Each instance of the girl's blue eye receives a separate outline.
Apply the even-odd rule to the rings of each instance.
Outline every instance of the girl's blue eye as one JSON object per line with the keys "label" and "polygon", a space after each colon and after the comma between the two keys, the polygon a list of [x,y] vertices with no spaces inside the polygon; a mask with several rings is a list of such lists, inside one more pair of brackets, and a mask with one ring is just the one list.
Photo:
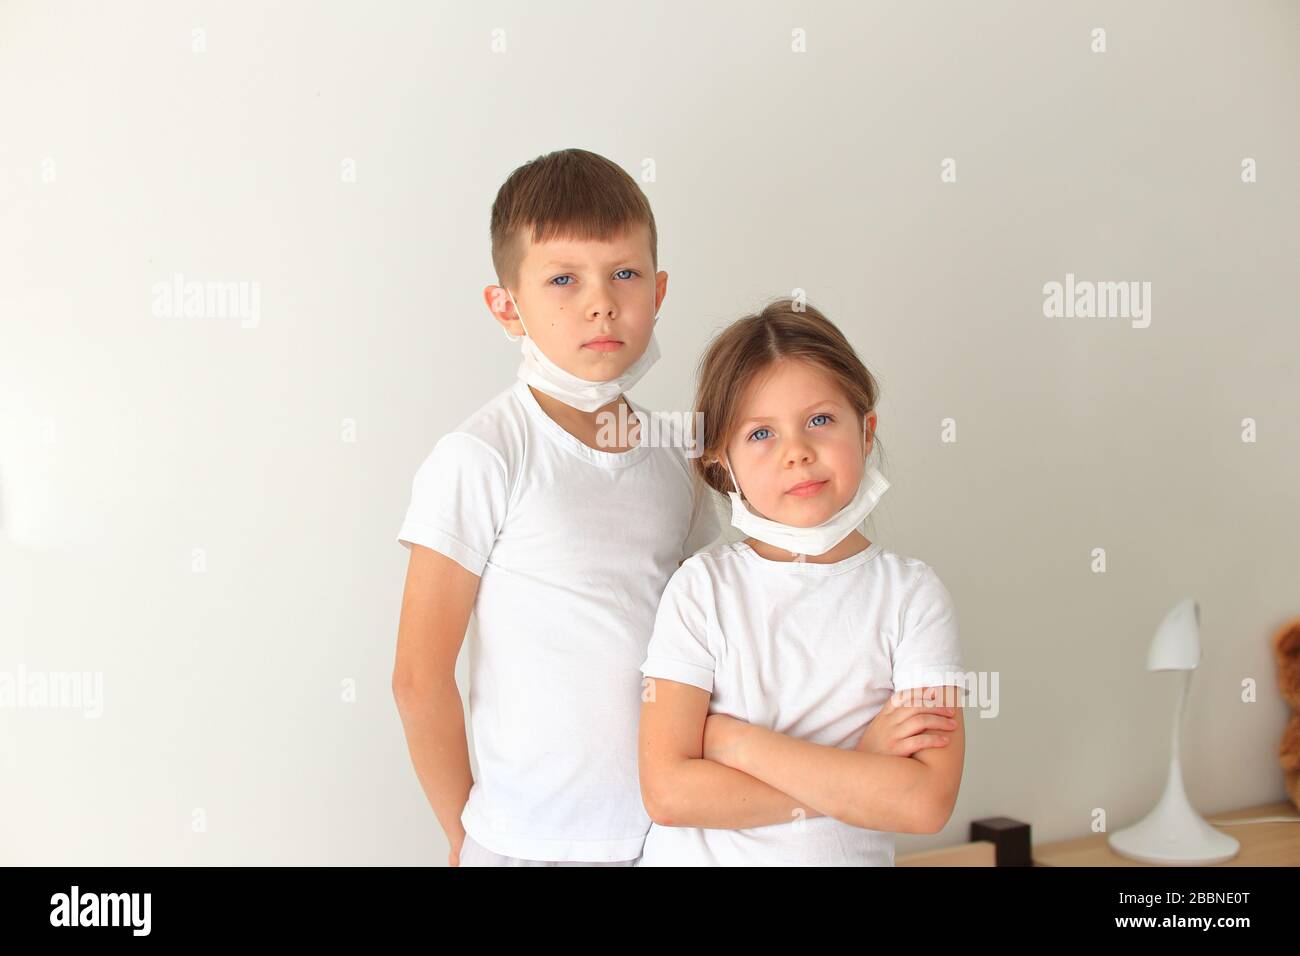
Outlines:
{"label": "girl's blue eye", "polygon": [[762,432],[770,431],[765,427],[761,427],[750,434],[749,439],[750,441],[754,440],[754,436]]}
{"label": "girl's blue eye", "polygon": [[563,287],[572,284],[569,282],[558,282],[562,279],[569,280],[573,277],[566,275],[558,276],[551,280],[552,284],[557,284]]}
{"label": "girl's blue eye", "polygon": [[812,421],[814,422],[818,419],[827,419],[828,421],[833,420],[831,416],[825,413],[821,413],[813,417]]}
{"label": "girl's blue eye", "polygon": [[629,278],[634,275],[636,275],[635,271],[630,269],[622,269],[617,271],[614,275],[619,275],[623,273],[629,273]]}

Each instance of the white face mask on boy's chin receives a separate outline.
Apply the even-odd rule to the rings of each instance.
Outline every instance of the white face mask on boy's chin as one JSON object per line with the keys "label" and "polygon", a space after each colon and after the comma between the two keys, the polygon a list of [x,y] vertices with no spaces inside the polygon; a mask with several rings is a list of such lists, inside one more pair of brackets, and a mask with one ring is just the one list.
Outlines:
{"label": "white face mask on boy's chin", "polygon": [[[617,398],[624,391],[632,387],[660,357],[660,349],[653,331],[644,353],[620,375],[613,379],[594,382],[582,379],[560,368],[544,354],[529,335],[517,336],[503,330],[510,341],[522,341],[522,358],[517,375],[518,379],[575,408],[588,413],[593,412]],[[527,331],[523,316],[511,292],[506,289],[521,323]],[[654,322],[658,321],[657,313]]]}

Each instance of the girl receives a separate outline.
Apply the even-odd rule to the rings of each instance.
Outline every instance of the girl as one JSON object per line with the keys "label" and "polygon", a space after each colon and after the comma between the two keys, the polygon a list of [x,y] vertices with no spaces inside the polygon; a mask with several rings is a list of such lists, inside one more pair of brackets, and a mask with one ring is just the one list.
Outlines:
{"label": "girl", "polygon": [[701,364],[696,410],[703,413],[702,453],[692,461],[707,486],[731,498],[733,525],[749,536],[690,557],[674,574],[663,593],[645,663],[639,735],[639,772],[642,797],[653,823],[637,865],[894,865],[894,832],[935,833],[945,825],[957,797],[964,754],[960,647],[951,596],[929,565],[894,553],[856,530],[890,484],[866,461],[874,442],[878,386],[841,332],[817,310],[786,299],[735,323],[713,340]]}

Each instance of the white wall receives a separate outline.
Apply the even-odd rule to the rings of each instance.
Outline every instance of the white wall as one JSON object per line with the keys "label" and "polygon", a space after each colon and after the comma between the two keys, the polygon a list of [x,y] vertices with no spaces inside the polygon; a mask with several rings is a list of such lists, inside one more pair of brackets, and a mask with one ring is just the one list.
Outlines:
{"label": "white wall", "polygon": [[[874,538],[934,565],[956,598],[969,668],[1000,674],[999,716],[971,713],[963,789],[949,828],[933,838],[899,838],[899,852],[965,840],[970,819],[1001,814],[1031,821],[1039,840],[1086,834],[1095,807],[1118,829],[1148,809],[1162,786],[1177,679],[1144,671],[1146,645],[1163,612],[1184,595],[1201,600],[1204,650],[1186,726],[1188,791],[1206,813],[1282,798],[1276,753],[1285,716],[1266,640],[1298,604],[1297,306],[1300,16],[1294,3],[995,4],[726,3],[611,4],[21,3],[0,4],[0,672],[101,672],[103,716],[57,707],[0,710],[0,863],[444,863],[446,845],[412,771],[389,686],[406,552],[394,541],[416,467],[439,436],[512,381],[518,356],[484,311],[489,204],[512,168],[547,150],[582,145],[639,174],[647,157],[669,288],[659,327],[665,357],[634,394],[651,408],[687,408],[694,364],[711,334],[734,317],[798,286],[844,328],[884,386],[879,425],[893,487],[874,517]],[[1043,317],[1043,284],[1066,277],[1152,283],[1151,321]],[[258,322],[156,317],[152,290],[175,276],[258,284]],[[939,182],[944,158],[956,158],[958,182]],[[1257,160],[1258,182],[1241,182],[1242,158]],[[1106,28],[1107,52],[1090,51],[1092,28]],[[957,443],[940,441],[942,419],[956,419]],[[806,29],[807,53],[791,52],[792,29]],[[493,29],[506,30],[507,53],[490,52]],[[1245,679],[1258,681],[1258,703],[1240,701]],[[1093,548],[1106,549],[1107,573],[1091,570]],[[1242,419],[1257,422],[1258,441],[1242,442]]]}

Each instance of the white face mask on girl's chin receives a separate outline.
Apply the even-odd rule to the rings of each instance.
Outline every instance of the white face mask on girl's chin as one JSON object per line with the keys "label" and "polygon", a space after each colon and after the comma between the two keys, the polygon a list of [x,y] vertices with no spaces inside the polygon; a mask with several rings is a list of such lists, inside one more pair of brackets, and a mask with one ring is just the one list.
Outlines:
{"label": "white face mask on girl's chin", "polygon": [[[749,536],[799,556],[820,555],[831,550],[861,525],[891,484],[874,466],[865,465],[858,488],[853,499],[838,512],[821,524],[810,527],[797,527],[774,521],[753,513],[744,503],[728,458],[723,457],[735,490],[727,493],[732,502],[731,525]],[[866,425],[864,418],[864,450]]]}
{"label": "white face mask on girl's chin", "polygon": [[[660,357],[660,351],[654,331],[642,355],[618,377],[604,381],[593,382],[582,379],[560,368],[545,355],[529,335],[515,336],[503,330],[510,341],[522,341],[522,359],[516,377],[537,389],[575,408],[588,413],[593,412],[614,400],[624,391],[632,387]],[[512,293],[506,290],[527,333],[526,324]],[[657,313],[654,322],[658,321]]]}

